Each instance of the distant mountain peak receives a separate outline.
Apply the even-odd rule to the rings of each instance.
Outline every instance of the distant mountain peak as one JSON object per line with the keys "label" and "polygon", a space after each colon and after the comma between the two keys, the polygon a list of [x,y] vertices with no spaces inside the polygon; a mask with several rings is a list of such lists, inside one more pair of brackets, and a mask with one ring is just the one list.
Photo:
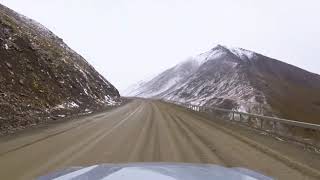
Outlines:
{"label": "distant mountain peak", "polygon": [[[214,60],[228,60],[232,59],[235,60],[235,59],[244,61],[245,62],[249,61],[250,60],[254,60],[257,54],[258,53],[241,48],[233,47],[229,47],[221,45],[217,45],[208,51],[195,56],[193,56],[193,60],[197,61],[200,65],[207,62],[207,61]],[[231,58],[233,56],[236,58]]]}
{"label": "distant mountain peak", "polygon": [[200,64],[202,64],[210,60],[216,59],[220,59],[218,58],[221,57],[227,54],[228,53],[227,49],[220,45],[217,45],[217,46],[208,51],[195,56],[193,56],[193,59],[197,61]]}
{"label": "distant mountain peak", "polygon": [[267,115],[312,122],[320,116],[320,109],[316,102],[320,102],[320,76],[282,62],[242,48],[234,48],[218,45],[208,51],[195,56],[165,71],[151,80],[139,85],[131,96],[148,97],[165,99],[198,105],[214,106],[218,106],[246,112],[252,112]]}

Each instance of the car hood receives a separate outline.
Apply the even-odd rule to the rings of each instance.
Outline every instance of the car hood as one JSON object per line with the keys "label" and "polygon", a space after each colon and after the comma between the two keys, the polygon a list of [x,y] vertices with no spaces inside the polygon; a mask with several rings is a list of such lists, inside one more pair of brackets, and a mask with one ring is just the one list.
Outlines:
{"label": "car hood", "polygon": [[136,163],[132,164],[106,164],[96,165],[88,167],[74,167],[56,172],[48,175],[37,178],[37,180],[70,180],[68,179],[77,180],[122,180],[141,179],[164,180],[222,180],[220,179],[229,180],[272,180],[273,178],[268,177],[254,171],[243,168],[228,168],[216,165],[206,164],[197,164],[175,163]]}

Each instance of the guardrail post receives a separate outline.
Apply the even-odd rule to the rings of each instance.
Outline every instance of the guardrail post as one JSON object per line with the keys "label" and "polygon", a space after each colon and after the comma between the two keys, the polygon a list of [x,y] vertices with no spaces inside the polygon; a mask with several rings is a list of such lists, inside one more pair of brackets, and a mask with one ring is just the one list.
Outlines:
{"label": "guardrail post", "polygon": [[240,122],[242,122],[242,114],[238,114],[240,115]]}
{"label": "guardrail post", "polygon": [[276,135],[277,135],[276,122],[275,121],[271,121],[273,122],[273,130]]}

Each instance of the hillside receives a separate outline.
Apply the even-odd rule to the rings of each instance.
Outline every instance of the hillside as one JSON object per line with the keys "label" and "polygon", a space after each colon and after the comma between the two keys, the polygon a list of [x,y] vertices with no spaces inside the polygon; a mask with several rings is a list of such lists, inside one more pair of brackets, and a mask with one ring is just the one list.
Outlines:
{"label": "hillside", "polygon": [[150,97],[176,101],[198,105],[215,106],[247,112],[251,112],[256,113],[315,123],[320,123],[320,76],[316,74],[311,73],[299,68],[254,52],[239,48],[230,48],[219,45],[209,51],[193,57],[160,74],[150,81],[142,83],[128,94],[126,96]]}
{"label": "hillside", "polygon": [[7,133],[46,121],[62,118],[74,114],[85,113],[89,113],[103,107],[108,106],[115,105],[120,102],[120,96],[116,88],[102,76],[78,54],[68,47],[62,40],[40,24],[7,8],[7,7],[0,5],[0,112],[0,133]]}

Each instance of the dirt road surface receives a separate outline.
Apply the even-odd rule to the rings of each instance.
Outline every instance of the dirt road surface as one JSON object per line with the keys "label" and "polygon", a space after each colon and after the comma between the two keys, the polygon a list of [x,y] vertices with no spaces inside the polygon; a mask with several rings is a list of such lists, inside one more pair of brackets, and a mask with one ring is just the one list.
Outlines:
{"label": "dirt road surface", "polygon": [[250,139],[235,135],[235,131],[230,132],[213,121],[200,116],[196,113],[168,103],[157,101],[137,99],[121,107],[108,111],[79,119],[27,131],[11,136],[0,138],[0,178],[5,180],[24,179],[32,179],[50,172],[73,166],[86,166],[95,164],[106,163],[151,162],[176,162],[199,163],[210,163],[230,167],[241,167],[248,168],[278,179],[318,179],[318,171],[314,168],[299,162],[292,163],[288,157],[281,157],[281,153],[266,150],[262,142],[256,142],[250,143]]}

